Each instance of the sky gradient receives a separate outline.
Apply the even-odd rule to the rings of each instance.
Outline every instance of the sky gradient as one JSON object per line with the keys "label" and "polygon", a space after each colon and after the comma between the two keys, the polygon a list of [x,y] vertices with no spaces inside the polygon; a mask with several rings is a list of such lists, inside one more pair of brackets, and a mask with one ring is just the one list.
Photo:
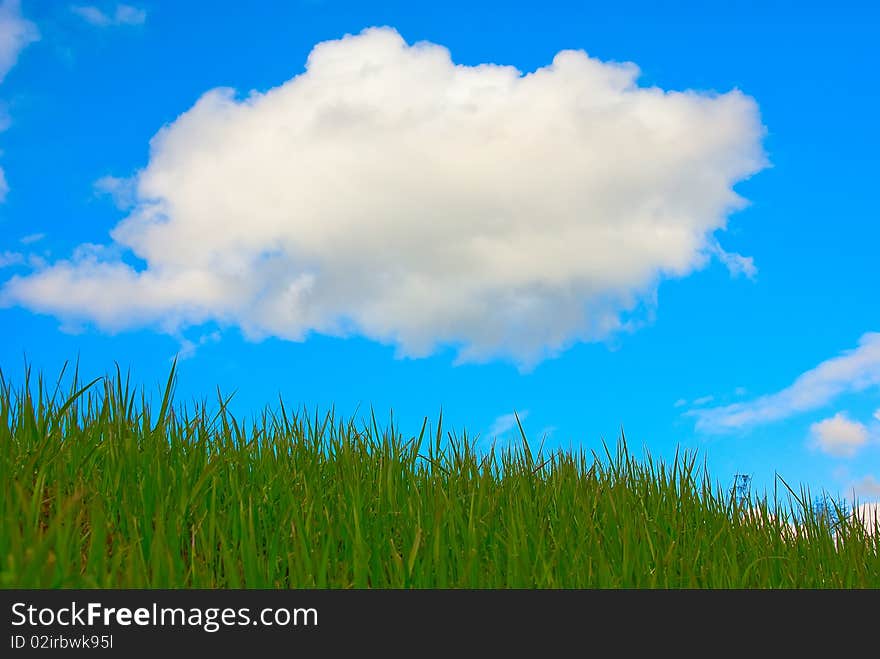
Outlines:
{"label": "sky gradient", "polygon": [[880,499],[880,308],[877,302],[880,231],[875,200],[880,108],[876,80],[878,9],[869,3],[718,3],[709,11],[700,3],[450,3],[424,8],[401,2],[211,3],[182,2],[20,3],[5,0],[0,11],[0,367],[7,380],[20,380],[25,360],[49,375],[77,357],[86,376],[109,373],[117,362],[148,388],[160,387],[175,356],[180,360],[179,400],[235,392],[233,410],[249,415],[282,396],[287,405],[387,417],[390,409],[403,432],[417,433],[424,417],[490,442],[510,440],[516,429],[515,410],[535,445],[595,449],[624,431],[631,446],[670,460],[678,446],[699,451],[720,484],[749,473],[757,489],[773,491],[774,477],[866,501]]}

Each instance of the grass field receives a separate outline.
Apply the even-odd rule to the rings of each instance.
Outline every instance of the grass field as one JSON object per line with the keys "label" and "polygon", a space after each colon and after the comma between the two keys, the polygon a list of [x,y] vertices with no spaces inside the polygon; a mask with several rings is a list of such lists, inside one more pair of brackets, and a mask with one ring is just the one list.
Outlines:
{"label": "grass field", "polygon": [[173,370],[161,405],[153,407],[118,374],[60,394],[36,376],[16,389],[4,382],[0,391],[0,583],[1,587],[320,588],[519,588],[646,587],[749,588],[880,587],[880,536],[845,518],[834,535],[824,517],[813,514],[807,495],[786,490],[785,506],[767,500],[739,502],[713,481],[694,455],[680,454],[670,465],[632,456],[623,441],[603,454],[560,452],[545,455],[529,445],[484,455],[467,436],[443,434],[441,421],[408,436],[376,422],[290,412],[281,402],[244,428],[222,404],[177,405],[173,400]]}

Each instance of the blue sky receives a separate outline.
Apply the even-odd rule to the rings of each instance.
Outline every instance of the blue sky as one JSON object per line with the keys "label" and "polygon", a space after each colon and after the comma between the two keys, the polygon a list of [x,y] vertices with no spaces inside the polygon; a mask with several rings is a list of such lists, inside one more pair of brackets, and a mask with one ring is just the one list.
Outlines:
{"label": "blue sky", "polygon": [[213,2],[6,2],[0,12],[0,168],[0,367],[7,378],[21,378],[23,358],[50,375],[76,357],[87,375],[107,373],[117,361],[147,387],[158,388],[176,354],[180,354],[180,399],[236,391],[235,410],[247,415],[282,396],[290,405],[394,415],[404,432],[417,432],[425,415],[433,422],[441,409],[449,429],[509,438],[514,409],[537,444],[597,449],[624,429],[631,445],[668,460],[677,446],[698,450],[721,484],[744,472],[772,492],[775,472],[793,484],[880,500],[880,326],[876,182],[880,108],[876,80],[878,9],[871,3],[714,3],[473,3]]}

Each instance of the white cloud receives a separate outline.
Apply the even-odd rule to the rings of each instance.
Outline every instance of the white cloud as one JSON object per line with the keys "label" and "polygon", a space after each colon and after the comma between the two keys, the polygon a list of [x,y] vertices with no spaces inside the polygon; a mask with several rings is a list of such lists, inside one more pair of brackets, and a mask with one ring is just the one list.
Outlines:
{"label": "white cloud", "polygon": [[858,347],[827,360],[801,375],[788,387],[778,392],[760,397],[750,401],[701,410],[694,410],[687,413],[697,418],[696,426],[698,430],[709,432],[722,432],[728,430],[748,427],[780,420],[805,412],[817,409],[844,393],[861,391],[880,384],[880,333],[866,333],[860,338]]}
{"label": "white cloud", "polygon": [[719,259],[728,269],[731,274],[735,277],[742,275],[751,280],[755,280],[757,276],[758,270],[753,258],[744,256],[738,253],[725,251],[720,245],[716,245],[715,252]]}
{"label": "white cloud", "polygon": [[[19,0],[3,0],[0,4],[0,83],[16,63],[20,52],[29,44],[39,40],[40,35],[36,26],[22,16]],[[0,203],[5,201],[9,188],[4,169],[0,166]],[[0,111],[0,133],[8,128],[10,121],[4,106]]]}
{"label": "white cloud", "polygon": [[36,26],[22,16],[19,0],[4,0],[0,5],[0,83],[17,61],[20,52],[29,44],[39,40],[40,35]]}
{"label": "white cloud", "polygon": [[810,427],[813,442],[816,447],[829,454],[839,457],[853,457],[856,453],[868,440],[868,430],[863,424],[849,420],[843,413],[838,413],[833,417],[814,423]]}
{"label": "white cloud", "polygon": [[876,533],[880,528],[880,502],[875,501],[862,504],[853,511],[855,517],[860,520],[869,534]]}
{"label": "white cloud", "polygon": [[497,417],[485,435],[487,439],[491,440],[505,434],[516,427],[518,432],[517,422],[517,414],[521,423],[529,414],[528,409],[514,413],[506,414]]}
{"label": "white cloud", "polygon": [[[706,396],[699,397],[690,402],[691,407],[697,407],[705,405],[712,402],[716,397],[713,395],[704,395]],[[676,409],[688,405],[688,399],[681,398],[677,400],[673,405]]]}
{"label": "white cloud", "polygon": [[28,265],[35,269],[43,268],[47,266],[47,262],[45,258],[37,254],[31,253],[27,255],[27,261]]}
{"label": "white cloud", "polygon": [[179,349],[175,356],[178,361],[183,361],[194,357],[198,349],[206,344],[219,342],[221,336],[219,331],[214,331],[202,336],[198,340],[194,341],[181,337]]}
{"label": "white cloud", "polygon": [[41,241],[46,237],[46,233],[33,233],[23,236],[19,241],[21,244],[28,245]]}
{"label": "white cloud", "polygon": [[[857,506],[852,512],[852,518],[860,522],[864,527],[867,534],[874,534],[880,527],[880,502],[869,502]],[[795,541],[803,532],[803,524],[796,523],[792,520],[781,521],[780,529],[783,533],[784,540]],[[763,526],[765,517],[760,509],[752,507],[744,512],[745,516],[752,519],[759,526]],[[767,512],[766,517],[768,523],[774,525],[778,522],[774,514]],[[838,533],[834,531],[835,546],[838,542]]]}
{"label": "white cloud", "polygon": [[879,409],[874,412],[873,416],[876,420],[880,421],[880,409]]}
{"label": "white cloud", "polygon": [[107,175],[99,179],[94,182],[94,189],[97,194],[109,195],[113,200],[115,205],[121,210],[126,210],[135,206],[137,197],[136,180],[129,178],[121,178]]}
{"label": "white cloud", "polygon": [[7,267],[24,263],[25,259],[23,254],[16,252],[12,252],[7,250],[7,251],[0,252],[0,268]]}
{"label": "white cloud", "polygon": [[855,496],[862,497],[880,497],[880,480],[871,475],[869,475],[852,484],[852,489]]}
{"label": "white cloud", "polygon": [[144,23],[146,19],[146,11],[142,9],[128,5],[122,4],[117,4],[113,13],[107,13],[95,6],[91,5],[83,6],[77,5],[71,6],[71,11],[92,25],[100,27],[107,27],[129,25],[140,25]]}
{"label": "white cloud", "polygon": [[457,346],[459,362],[511,357],[524,369],[576,342],[598,340],[634,326],[662,278],[686,276],[717,254],[715,234],[744,202],[731,187],[766,165],[760,142],[764,133],[755,102],[737,90],[722,94],[638,87],[636,65],[602,62],[579,51],[561,51],[550,65],[525,76],[509,65],[455,66],[446,48],[424,42],[409,46],[389,27],[318,44],[309,55],[306,71],[276,88],[239,98],[229,89],[213,89],[152,139],[150,163],[136,175],[137,205],[111,233],[117,248],[130,251],[147,265],[138,271],[119,261],[69,260],[5,284],[3,301],[62,317],[91,321],[108,330],[148,324],[176,328],[209,320],[238,325],[248,337],[302,340],[311,332],[340,336],[356,334],[394,345],[401,356],[426,356],[442,345]]}

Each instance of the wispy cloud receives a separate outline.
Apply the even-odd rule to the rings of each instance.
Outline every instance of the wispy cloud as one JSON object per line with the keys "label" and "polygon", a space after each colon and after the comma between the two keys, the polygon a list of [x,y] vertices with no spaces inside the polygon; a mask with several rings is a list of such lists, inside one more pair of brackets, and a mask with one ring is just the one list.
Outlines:
{"label": "wispy cloud", "polygon": [[872,475],[868,475],[852,484],[851,488],[855,496],[860,497],[880,497],[880,481]]}
{"label": "wispy cloud", "polygon": [[721,432],[750,427],[781,420],[822,407],[844,393],[862,391],[868,388],[880,385],[880,333],[865,333],[860,339],[858,347],[823,362],[796,378],[791,385],[775,393],[763,396],[750,401],[699,410],[690,410],[685,414],[696,417],[696,429],[706,432]]}
{"label": "wispy cloud", "polygon": [[672,407],[679,408],[689,405],[697,407],[705,405],[711,402],[715,399],[715,395],[706,395],[695,399],[689,403],[687,399],[681,398],[675,401]]}
{"label": "wispy cloud", "polygon": [[868,441],[868,430],[866,426],[858,422],[850,420],[843,413],[839,413],[834,416],[812,424],[810,430],[813,445],[824,452],[837,457],[853,457]]}
{"label": "wispy cloud", "polygon": [[24,255],[19,252],[6,251],[0,252],[0,268],[2,268],[20,264],[25,261]]}
{"label": "wispy cloud", "polygon": [[117,4],[114,11],[106,12],[93,5],[74,5],[70,8],[73,13],[92,25],[99,27],[127,26],[142,25],[146,20],[147,12],[143,9],[124,4]]}
{"label": "wispy cloud", "polygon": [[751,280],[755,280],[758,273],[758,269],[754,262],[753,257],[744,256],[738,253],[725,251],[716,241],[712,246],[712,250],[720,261],[734,277],[743,276]]}
{"label": "wispy cloud", "polygon": [[178,351],[172,359],[176,357],[177,361],[183,361],[194,357],[199,348],[209,343],[215,343],[220,341],[221,336],[219,331],[215,331],[201,336],[198,340],[194,341],[184,338],[180,338],[180,346]]}
{"label": "wispy cloud", "polygon": [[31,268],[38,269],[46,267],[47,263],[46,259],[38,254],[33,253],[29,253],[26,258],[28,264]]}
{"label": "wispy cloud", "polygon": [[109,195],[118,209],[123,210],[133,207],[136,201],[136,180],[129,178],[122,178],[108,175],[100,178],[94,182],[93,187],[96,195]]}
{"label": "wispy cloud", "polygon": [[[0,83],[17,62],[20,52],[28,45],[39,40],[40,34],[35,24],[22,17],[19,0],[3,0],[0,4]],[[0,203],[4,202],[9,191],[9,187],[4,170],[0,166]],[[4,108],[0,108],[0,132],[8,128],[10,120]]]}
{"label": "wispy cloud", "polygon": [[24,236],[20,238],[19,242],[24,245],[28,245],[36,243],[44,239],[46,235],[45,233],[33,233]]}
{"label": "wispy cloud", "polygon": [[517,414],[521,422],[529,415],[529,410],[522,410],[514,413],[506,414],[497,417],[485,435],[487,439],[491,440],[504,434],[517,426]]}
{"label": "wispy cloud", "polygon": [[27,20],[22,16],[19,0],[4,0],[0,6],[0,83],[15,64],[21,51],[29,44],[39,40],[40,34],[35,24]]}

